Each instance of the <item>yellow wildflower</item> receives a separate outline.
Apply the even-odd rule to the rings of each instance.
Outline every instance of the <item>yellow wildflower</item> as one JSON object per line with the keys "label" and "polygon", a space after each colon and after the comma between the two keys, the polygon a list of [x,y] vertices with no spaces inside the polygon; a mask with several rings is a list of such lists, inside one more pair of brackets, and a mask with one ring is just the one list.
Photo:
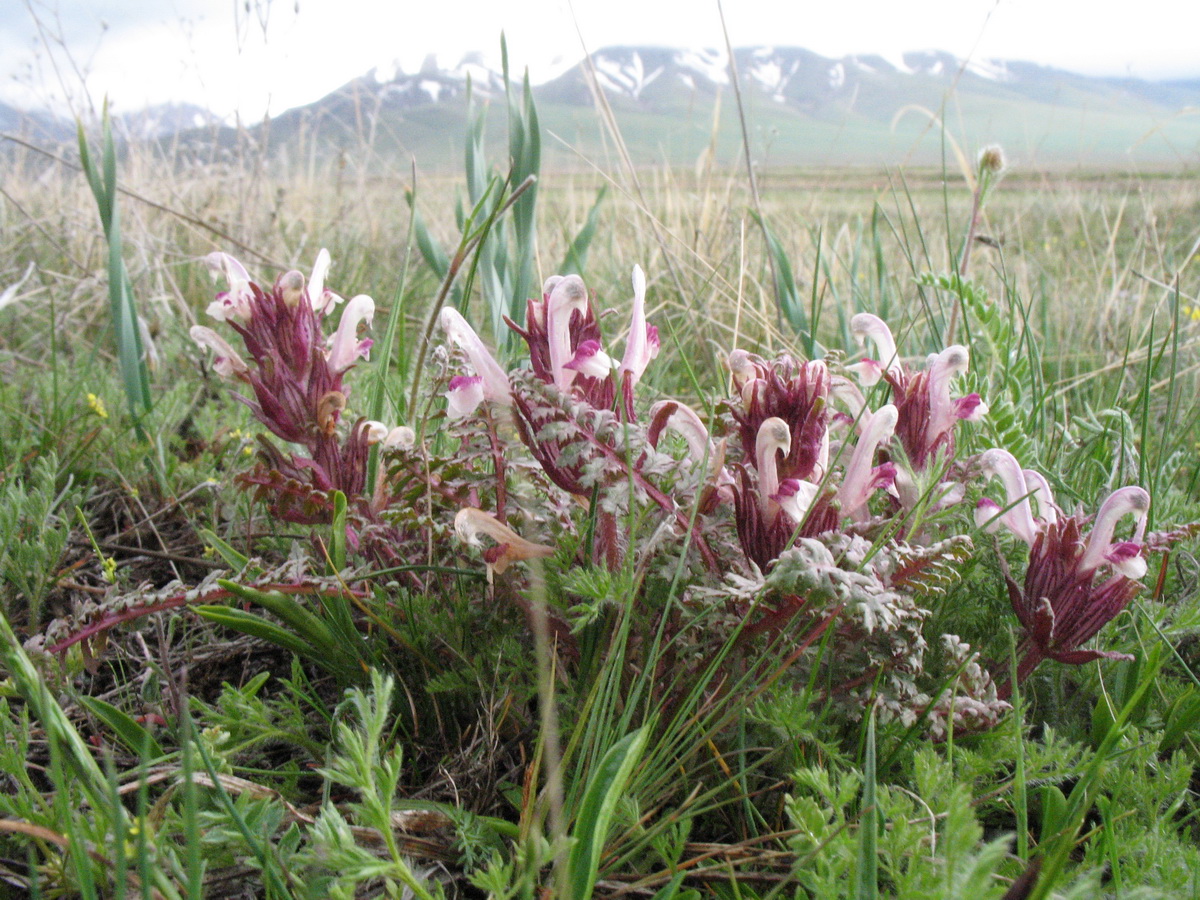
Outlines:
{"label": "yellow wildflower", "polygon": [[104,402],[98,395],[89,392],[87,395],[87,403],[94,413],[99,417],[103,419],[108,419],[108,414]]}

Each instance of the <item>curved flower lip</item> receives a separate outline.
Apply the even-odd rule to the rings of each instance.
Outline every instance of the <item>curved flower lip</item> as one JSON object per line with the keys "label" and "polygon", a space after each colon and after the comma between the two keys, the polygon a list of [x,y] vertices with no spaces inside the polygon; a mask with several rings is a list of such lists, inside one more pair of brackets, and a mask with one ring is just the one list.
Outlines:
{"label": "curved flower lip", "polygon": [[458,512],[454,522],[455,532],[459,539],[468,545],[479,546],[481,534],[491,538],[498,546],[492,550],[485,551],[485,557],[490,571],[501,574],[514,562],[534,558],[545,558],[553,555],[554,548],[529,541],[519,536],[511,529],[492,516],[475,507],[465,507]]}
{"label": "curved flower lip", "polygon": [[466,376],[460,375],[454,377],[450,380],[446,394],[447,404],[447,415],[452,419],[464,418],[472,413],[486,400],[482,376]]}
{"label": "curved flower lip", "polygon": [[961,420],[974,422],[982,419],[989,412],[989,407],[982,399],[978,393],[972,393],[954,401],[954,416]]}
{"label": "curved flower lip", "polygon": [[[1133,570],[1137,568],[1128,549],[1116,549],[1114,558],[1114,549],[1130,544],[1140,553],[1150,504],[1149,494],[1141,487],[1128,486],[1117,490],[1108,496],[1097,513],[1084,554],[1079,563],[1079,571],[1084,573],[1091,572],[1104,562],[1110,562],[1119,570],[1126,569]],[[1126,515],[1134,515],[1137,521],[1133,542],[1114,543],[1113,538],[1117,522]],[[1144,575],[1145,567],[1144,560],[1141,567]]]}
{"label": "curved flower lip", "polygon": [[465,352],[473,368],[481,380],[482,398],[508,406],[512,403],[507,375],[475,332],[460,313],[452,307],[443,307],[439,317],[439,322],[441,327],[451,341]]}
{"label": "curved flower lip", "polygon": [[248,366],[235,350],[219,335],[211,328],[196,325],[192,327],[189,332],[192,339],[200,346],[214,351],[214,367],[218,374],[225,378],[229,378],[249,372]]}
{"label": "curved flower lip", "polygon": [[554,282],[545,304],[545,310],[550,366],[555,386],[565,390],[574,380],[575,372],[566,367],[574,357],[570,344],[570,322],[573,311],[585,312],[587,308],[587,292],[583,280],[577,275],[566,275]]}
{"label": "curved flower lip", "polygon": [[588,339],[580,343],[573,358],[565,364],[564,368],[592,378],[604,378],[610,375],[618,364],[606,353],[601,348],[600,342],[594,339]]}
{"label": "curved flower lip", "polygon": [[820,489],[818,485],[808,481],[794,478],[789,478],[781,481],[778,489],[771,497],[796,524],[800,524],[804,522],[813,504],[819,495]]}
{"label": "curved flower lip", "polygon": [[331,370],[336,373],[344,372],[352,366],[360,356],[366,358],[373,342],[369,340],[357,341],[357,329],[360,322],[365,322],[369,327],[373,319],[375,308],[374,300],[366,295],[357,295],[349,301],[344,309],[337,329],[332,339],[327,357]]}
{"label": "curved flower lip", "polygon": [[842,505],[843,514],[857,518],[865,513],[867,502],[872,492],[880,488],[893,484],[895,480],[895,465],[889,462],[877,467],[871,467],[877,447],[893,435],[898,421],[898,411],[894,404],[885,404],[871,416],[870,421],[861,434],[848,464],[837,496]]}
{"label": "curved flower lip", "polygon": [[[903,367],[898,356],[894,338],[888,326],[878,317],[869,313],[859,313],[852,317],[850,322],[851,332],[861,347],[869,340],[874,344],[879,360],[863,360],[868,365],[859,368],[849,367],[859,374],[865,384],[869,385],[875,383],[883,372],[895,375],[902,375]],[[874,380],[868,381],[872,376]]]}
{"label": "curved flower lip", "polygon": [[232,318],[242,322],[249,322],[252,317],[252,305],[253,293],[249,274],[242,264],[229,254],[219,251],[215,251],[202,258],[215,277],[224,275],[229,289],[221,294],[207,307],[206,313],[219,321],[226,321]]}
{"label": "curved flower lip", "polygon": [[[1006,508],[1002,509],[1000,505],[986,498],[982,499],[976,511],[976,522],[987,531],[989,522],[997,519],[1031,547],[1040,529],[1033,516],[1029,500],[1031,492],[1019,463],[1008,450],[993,448],[984,452],[980,458],[982,472],[986,478],[998,477],[1006,491]],[[984,510],[991,514],[985,518]]]}
{"label": "curved flower lip", "polygon": [[660,342],[657,329],[647,323],[645,315],[645,303],[646,281],[644,273],[640,266],[634,265],[632,279],[634,292],[633,305],[629,335],[627,339],[626,348],[619,370],[619,374],[629,373],[631,385],[636,385],[651,360],[657,356],[660,348]]}
{"label": "curved flower lip", "polygon": [[1117,573],[1132,580],[1139,580],[1146,574],[1148,566],[1146,560],[1141,556],[1142,544],[1133,542],[1116,542],[1110,546],[1104,557]]}

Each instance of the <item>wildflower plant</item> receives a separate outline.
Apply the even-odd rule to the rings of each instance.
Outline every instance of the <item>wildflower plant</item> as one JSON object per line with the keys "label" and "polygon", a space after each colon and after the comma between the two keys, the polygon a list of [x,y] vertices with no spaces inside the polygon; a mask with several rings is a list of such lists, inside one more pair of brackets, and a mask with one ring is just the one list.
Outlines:
{"label": "wildflower plant", "polygon": [[[263,291],[231,257],[215,253],[208,261],[229,283],[208,311],[242,337],[246,360],[214,330],[197,326],[192,337],[215,353],[217,372],[251,388],[241,399],[274,436],[299,448],[290,452],[265,442],[258,467],[243,480],[271,497],[276,514],[295,522],[331,522],[331,495],[343,493],[358,517],[348,528],[349,550],[386,562],[433,534],[455,534],[463,547],[481,554],[489,578],[512,584],[514,564],[539,559],[615,572],[651,568],[667,550],[691,554],[686,603],[694,616],[718,612],[714,642],[734,634],[741,653],[778,642],[829,648],[796,669],[819,668],[828,694],[856,717],[868,705],[909,726],[921,720],[932,735],[993,726],[1004,713],[1011,684],[997,689],[986,660],[955,633],[927,635],[931,605],[953,585],[974,547],[963,514],[917,529],[907,519],[925,497],[946,508],[962,499],[973,472],[1000,479],[1008,494],[1006,505],[980,500],[976,522],[990,529],[1005,524],[1031,546],[1031,562],[1024,586],[1005,574],[1021,635],[1018,681],[1046,658],[1073,664],[1114,655],[1081,647],[1133,597],[1145,568],[1140,525],[1132,541],[1113,542],[1115,520],[1132,512],[1143,523],[1149,496],[1138,487],[1114,493],[1085,541],[1083,518],[1059,513],[1046,480],[996,449],[971,462],[957,458],[956,428],[986,415],[987,405],[975,392],[956,397],[953,380],[967,368],[968,348],[949,346],[915,370],[902,361],[888,325],[869,313],[851,319],[852,334],[876,355],[851,364],[731,351],[728,357],[732,394],[709,423],[679,400],[640,401],[638,387],[659,346],[657,330],[646,318],[646,275],[635,266],[631,316],[622,357],[608,354],[592,294],[578,275],[553,276],[526,305],[525,321],[507,324],[526,344],[527,360],[506,371],[459,310],[446,306],[438,319],[450,350],[441,381],[454,452],[439,459],[414,446],[415,433],[360,419],[346,426],[347,374],[370,349],[356,331],[374,312],[365,295],[348,301],[332,336],[324,328],[341,300],[324,286],[329,260],[323,252],[309,280],[292,271]],[[365,497],[368,447],[381,443],[393,468]],[[566,605],[554,618],[555,632],[566,635]],[[425,518],[405,512],[423,495]]]}
{"label": "wildflower plant", "polygon": [[[1036,246],[1012,253],[1014,228],[983,218],[1005,166],[995,150],[977,157],[964,238],[923,232],[888,272],[889,244],[905,243],[920,203],[876,204],[860,225],[843,208],[812,224],[811,295],[761,214],[765,245],[703,262],[729,233],[696,231],[690,258],[674,257],[681,220],[672,209],[639,238],[636,222],[612,246],[660,238],[656,267],[607,281],[583,268],[598,209],[572,243],[573,201],[535,211],[537,119],[528,114],[511,118],[508,175],[486,170],[482,105],[473,110],[466,191],[456,215],[429,220],[459,233],[449,254],[412,209],[410,235],[436,279],[400,277],[385,335],[371,333],[375,301],[338,290],[326,251],[305,272],[254,272],[221,252],[207,256],[221,291],[192,335],[222,393],[156,385],[153,429],[144,404],[113,409],[145,349],[139,390],[177,367],[169,321],[120,317],[121,371],[79,373],[70,323],[95,319],[61,289],[96,258],[90,241],[41,252],[61,203],[21,206],[53,213],[13,232],[4,303],[36,271],[47,302],[14,309],[4,343],[2,492],[11,500],[0,567],[0,662],[11,683],[0,701],[0,845],[5,883],[32,896],[202,896],[208,893],[458,895],[467,881],[495,896],[796,892],[817,896],[1026,896],[1194,892],[1196,723],[1194,560],[1177,545],[1200,527],[1160,524],[1195,518],[1195,426],[1184,402],[1195,383],[1186,326],[1189,268],[1166,278],[1099,203],[1113,288],[1100,316],[1057,321],[1051,299],[1087,289],[1028,271]],[[328,236],[362,260],[394,259],[396,227]],[[728,285],[772,289],[780,315],[744,306],[693,314]],[[240,224],[279,209],[242,197]],[[531,283],[535,266],[571,244],[564,263]],[[1192,246],[1162,215],[1162,248]],[[663,368],[696,346],[707,350],[682,372]],[[133,281],[160,281],[148,252]],[[941,254],[945,271],[901,275]],[[1044,253],[1076,259],[1074,235]],[[940,184],[947,228],[958,213]]]}

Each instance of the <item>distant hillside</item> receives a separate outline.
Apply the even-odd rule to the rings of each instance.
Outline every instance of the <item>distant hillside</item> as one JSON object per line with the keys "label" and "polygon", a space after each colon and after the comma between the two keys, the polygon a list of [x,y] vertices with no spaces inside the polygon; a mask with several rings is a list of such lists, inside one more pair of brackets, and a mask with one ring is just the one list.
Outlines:
{"label": "distant hillside", "polygon": [[[1023,62],[963,61],[937,51],[910,52],[893,61],[876,56],[823,57],[805,49],[756,47],[734,51],[756,164],[765,166],[937,164],[949,150],[939,126],[969,154],[987,143],[1000,143],[1014,160],[1025,166],[1150,167],[1200,164],[1200,81],[1147,82],[1130,79],[1093,78]],[[126,133],[180,140],[200,156],[245,141],[290,156],[327,158],[373,152],[381,159],[405,164],[411,156],[427,172],[460,168],[466,124],[468,86],[477,103],[489,103],[489,136],[499,156],[505,130],[503,78],[475,55],[447,69],[430,59],[417,73],[370,71],[310,105],[286,111],[269,122],[238,131],[210,124],[194,130],[200,110],[128,125]],[[597,52],[585,61],[533,89],[544,131],[543,156],[545,165],[614,165],[613,141],[603,130],[592,93],[592,76],[612,107],[628,150],[637,164],[691,165],[710,147],[725,164],[737,163],[742,145],[729,69],[724,52],[614,46]]]}
{"label": "distant hillside", "polygon": [[[964,62],[942,52],[912,52],[893,62],[873,55],[830,59],[800,48],[746,48],[734,51],[741,89],[749,116],[753,153],[761,166],[937,163],[946,151],[933,115],[946,123],[947,132],[969,152],[987,143],[1001,143],[1013,158],[1031,166],[1156,166],[1200,163],[1200,87],[1200,81],[1153,82],[1088,77],[1025,62]],[[474,57],[449,70],[428,63],[418,74],[370,72],[311,105],[286,112],[269,125],[269,142],[279,148],[298,139],[329,152],[371,145],[379,152],[411,155],[426,170],[458,166],[462,151],[468,75],[476,98],[502,108],[504,86],[499,74]],[[591,67],[615,114],[635,162],[691,165],[712,144],[722,162],[735,163],[742,148],[729,69],[723,53],[648,47],[615,47],[593,53]],[[547,164],[612,163],[611,140],[601,131],[585,61],[533,90],[546,136],[544,146]],[[493,108],[492,137],[502,138],[505,120]],[[714,132],[714,108],[721,112]]]}

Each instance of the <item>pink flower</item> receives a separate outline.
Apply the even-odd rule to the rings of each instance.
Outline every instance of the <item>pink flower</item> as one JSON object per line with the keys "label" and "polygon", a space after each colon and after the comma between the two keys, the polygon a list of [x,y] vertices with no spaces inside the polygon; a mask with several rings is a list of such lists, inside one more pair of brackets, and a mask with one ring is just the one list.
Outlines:
{"label": "pink flower", "polygon": [[624,356],[619,371],[620,378],[628,375],[631,387],[639,381],[650,361],[658,355],[660,344],[657,329],[653,326],[647,324],[644,310],[646,285],[645,275],[640,267],[635,265],[632,277],[634,292],[632,318]]}
{"label": "pink flower", "polygon": [[766,572],[797,537],[811,537],[836,527],[839,519],[838,510],[832,504],[832,490],[822,491],[819,477],[812,481],[792,476],[781,477],[782,467],[791,456],[793,428],[781,417],[769,417],[760,424],[753,459],[754,478],[746,465],[734,466],[738,478],[733,487],[737,531],[743,552],[761,571]]}
{"label": "pink flower", "polygon": [[572,360],[565,364],[564,368],[593,378],[602,379],[611,375],[616,365],[615,361],[601,349],[599,341],[593,340],[586,340],[579,345]]}
{"label": "pink flower", "polygon": [[192,339],[200,346],[214,351],[214,367],[218,374],[226,378],[244,375],[249,371],[248,366],[236,351],[221,337],[213,329],[203,326],[193,326],[189,332]]}
{"label": "pink flower", "polygon": [[843,515],[861,521],[867,517],[867,503],[871,495],[877,490],[891,486],[895,479],[895,466],[889,461],[875,467],[874,460],[877,447],[892,436],[897,422],[897,409],[893,404],[887,404],[871,415],[868,425],[862,431],[852,453],[836,495]]}
{"label": "pink flower", "polygon": [[344,309],[337,329],[331,340],[327,357],[330,368],[337,373],[344,372],[356,363],[359,357],[367,358],[373,341],[366,339],[359,341],[357,337],[358,324],[365,322],[368,328],[373,320],[375,308],[374,300],[366,295],[357,295],[348,302]]}
{"label": "pink flower", "polygon": [[882,379],[892,387],[892,400],[898,411],[896,435],[914,472],[924,472],[937,454],[948,461],[954,454],[953,428],[959,420],[976,421],[987,413],[987,407],[976,393],[953,399],[950,388],[953,377],[968,370],[969,354],[966,347],[955,345],[928,357],[924,371],[915,372],[904,366],[897,355],[895,342],[886,324],[873,314],[861,313],[851,318],[851,330],[861,345],[869,341],[875,346],[879,360],[865,359],[849,369],[856,372],[864,385],[870,386]]}
{"label": "pink flower", "polygon": [[554,548],[529,541],[519,536],[510,528],[492,516],[475,507],[467,507],[460,510],[455,518],[455,531],[460,541],[471,546],[481,546],[480,536],[486,536],[496,543],[484,551],[483,556],[488,568],[489,582],[493,573],[502,575],[513,562],[553,556]]}
{"label": "pink flower", "polygon": [[474,377],[460,376],[451,380],[448,395],[450,416],[457,418],[470,414],[485,400],[507,406],[512,403],[507,375],[474,330],[460,313],[451,307],[446,307],[441,311],[439,321],[448,338],[465,353],[476,373]]}
{"label": "pink flower", "polygon": [[624,356],[618,365],[604,350],[599,326],[584,283],[578,275],[553,276],[545,281],[541,299],[528,299],[525,327],[506,319],[509,326],[525,340],[530,352],[530,368],[537,378],[573,395],[596,409],[611,409],[619,392],[622,412],[629,421],[635,420],[632,390],[659,349],[657,329],[647,324],[645,316],[645,277],[640,268],[635,266],[633,277],[634,295],[632,319]]}
{"label": "pink flower", "polygon": [[[585,316],[589,311],[586,286],[577,274],[548,279],[545,304],[545,317],[551,381],[559,388],[564,390],[570,386],[575,377],[575,372],[566,366],[575,358],[571,329],[572,319],[574,315]],[[599,339],[594,339],[598,351],[600,344]]]}
{"label": "pink flower", "polygon": [[205,256],[204,263],[212,270],[214,277],[223,275],[229,286],[228,290],[217,295],[216,299],[208,306],[207,313],[219,321],[228,321],[232,319],[242,322],[248,322],[252,316],[251,303],[253,298],[250,277],[246,269],[233,257],[225,253],[217,251]]}

